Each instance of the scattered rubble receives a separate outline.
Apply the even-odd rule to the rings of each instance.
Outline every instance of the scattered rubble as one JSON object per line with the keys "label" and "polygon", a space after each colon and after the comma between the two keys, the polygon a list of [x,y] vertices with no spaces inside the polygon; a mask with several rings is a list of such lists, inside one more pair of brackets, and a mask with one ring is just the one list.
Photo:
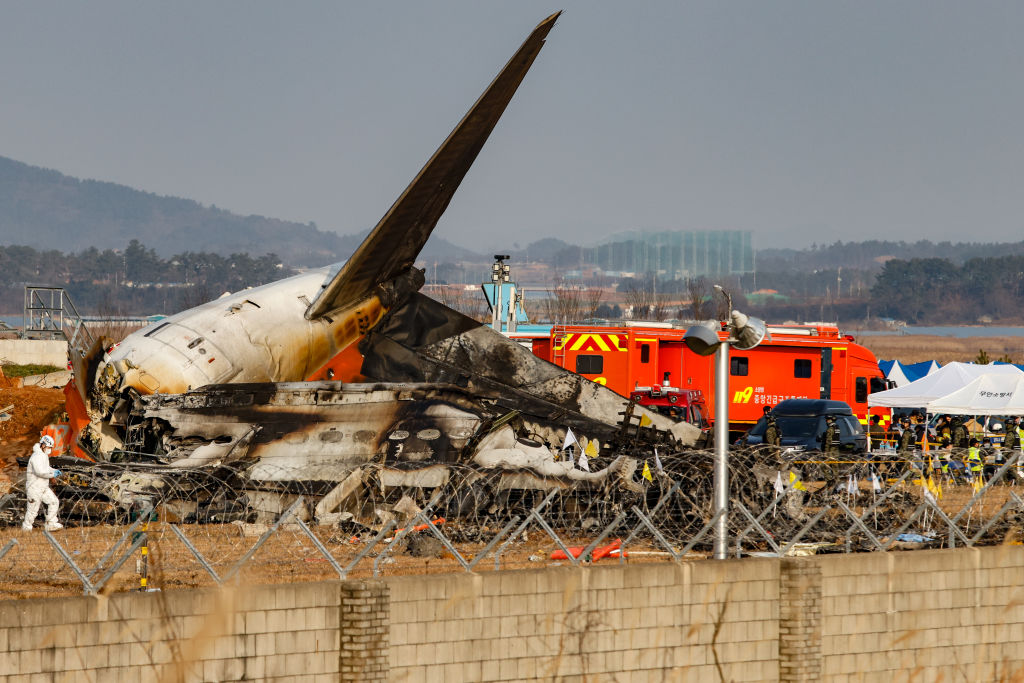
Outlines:
{"label": "scattered rubble", "polygon": [[446,550],[443,544],[435,536],[420,535],[408,538],[406,552],[413,557],[426,558],[442,558]]}
{"label": "scattered rubble", "polygon": [[0,387],[0,407],[8,419],[0,419],[0,495],[6,493],[22,476],[18,471],[16,459],[20,457],[27,457],[33,444],[46,426],[58,420],[64,409],[64,394],[59,390],[30,387]]}

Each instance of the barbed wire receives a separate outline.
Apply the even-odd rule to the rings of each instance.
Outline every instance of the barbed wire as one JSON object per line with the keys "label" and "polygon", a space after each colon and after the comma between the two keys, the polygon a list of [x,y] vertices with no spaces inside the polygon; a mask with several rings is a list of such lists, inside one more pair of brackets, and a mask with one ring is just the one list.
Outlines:
{"label": "barbed wire", "polygon": [[[49,594],[92,586],[138,541],[151,548],[149,568],[167,585],[205,585],[222,581],[226,575],[257,573],[259,580],[386,571],[401,558],[407,571],[429,562],[458,569],[489,555],[499,566],[517,566],[516,548],[547,561],[549,550],[619,538],[637,554],[677,560],[687,553],[706,553],[712,546],[714,452],[688,450],[637,457],[590,459],[588,473],[566,461],[554,474],[521,468],[485,468],[471,464],[434,463],[390,468],[375,462],[354,468],[339,480],[336,470],[295,470],[265,462],[195,469],[140,463],[62,464],[64,475],[54,482],[64,529],[48,535],[20,530],[25,508],[23,483],[0,499],[0,579],[4,591],[14,594]],[[829,456],[761,447],[730,451],[730,553],[780,553],[813,547],[818,553],[1001,543],[1020,530],[1024,504],[1016,495],[1022,482],[1020,462],[989,463],[979,475],[930,455]],[[133,581],[130,564],[119,576],[124,588]],[[611,553],[623,561],[628,549]]]}

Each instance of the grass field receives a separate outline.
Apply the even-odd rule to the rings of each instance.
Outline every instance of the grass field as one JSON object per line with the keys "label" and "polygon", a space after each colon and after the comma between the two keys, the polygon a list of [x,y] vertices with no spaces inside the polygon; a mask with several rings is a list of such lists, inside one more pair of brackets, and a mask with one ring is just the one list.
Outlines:
{"label": "grass field", "polygon": [[943,336],[919,335],[871,335],[858,338],[858,342],[873,352],[878,359],[897,360],[907,363],[935,360],[942,364],[953,361],[968,362],[975,361],[983,349],[991,360],[996,360],[1006,356],[1018,363],[1024,362],[1024,337],[1012,336],[959,338]]}
{"label": "grass field", "polygon": [[2,369],[3,375],[9,378],[34,376],[44,374],[60,371],[64,369],[51,365],[29,364],[3,364]]}

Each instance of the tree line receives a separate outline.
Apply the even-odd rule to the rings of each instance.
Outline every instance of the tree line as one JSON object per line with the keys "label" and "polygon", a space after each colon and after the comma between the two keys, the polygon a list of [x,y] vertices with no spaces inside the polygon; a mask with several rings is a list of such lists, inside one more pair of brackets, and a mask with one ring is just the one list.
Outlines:
{"label": "tree line", "polygon": [[185,251],[166,259],[160,258],[154,250],[133,239],[123,250],[89,248],[77,253],[66,254],[56,250],[39,250],[22,246],[0,247],[0,288],[7,313],[16,313],[21,305],[25,285],[58,286],[66,288],[79,312],[90,315],[113,315],[170,314],[207,301],[224,293],[269,283],[296,273],[272,253],[254,257],[244,252],[223,256],[214,253]]}
{"label": "tree line", "polygon": [[[972,257],[962,262],[943,257],[888,259],[877,273],[847,265],[807,272],[793,271],[766,272],[722,282],[733,294],[737,307],[770,320],[861,320],[867,317],[891,317],[913,324],[939,324],[1021,320],[1024,297],[1024,256],[1010,249],[999,256]],[[91,248],[73,254],[21,246],[0,247],[0,290],[6,303],[0,313],[18,313],[26,284],[65,287],[81,313],[95,315],[170,314],[210,300],[222,294],[271,282],[295,274],[273,252],[256,257],[243,252],[224,256],[215,253],[185,251],[165,259],[135,238],[122,250]],[[578,283],[564,279],[555,283],[544,311],[531,311],[531,317],[556,321],[592,318],[703,319],[715,316],[717,307],[708,278],[658,279],[649,274],[617,281],[617,290],[626,294],[621,305],[602,300],[596,290],[612,282]],[[785,300],[747,302],[742,295],[766,287],[787,295]],[[826,246],[829,261],[837,251]],[[475,295],[469,305],[482,306]],[[881,248],[877,243],[868,252]]]}
{"label": "tree line", "polygon": [[[760,272],[740,278],[710,278],[657,279],[650,273],[640,277],[621,278],[614,284],[625,300],[620,308],[601,301],[594,288],[612,283],[604,282],[577,283],[561,280],[549,291],[549,300],[542,314],[549,320],[561,322],[592,317],[625,318],[653,320],[723,318],[720,299],[712,295],[712,284],[721,284],[732,294],[735,307],[770,321],[807,320],[838,321],[848,324],[888,317],[916,325],[969,324],[999,322],[1017,324],[1024,320],[1024,255],[1014,253],[970,258],[960,263],[947,258],[888,259],[878,271],[841,266],[808,272]],[[746,298],[747,293],[772,288],[785,295],[777,298]]]}
{"label": "tree line", "polygon": [[887,261],[871,289],[871,307],[880,315],[901,319],[914,324],[937,324],[953,322],[973,323],[990,319],[1017,320],[1021,318],[1024,299],[1024,255],[1005,255],[995,257],[971,258],[959,266],[944,258],[931,258]]}

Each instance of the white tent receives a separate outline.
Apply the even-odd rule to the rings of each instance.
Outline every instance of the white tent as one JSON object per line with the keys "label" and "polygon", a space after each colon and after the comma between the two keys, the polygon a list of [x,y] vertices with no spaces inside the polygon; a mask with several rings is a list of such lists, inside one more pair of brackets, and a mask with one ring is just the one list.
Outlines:
{"label": "white tent", "polygon": [[971,415],[1024,415],[1024,373],[1016,374],[993,374],[989,373],[978,377],[960,389],[929,403],[927,407],[927,413]]}
{"label": "white tent", "polygon": [[1024,377],[1024,373],[1014,365],[983,365],[952,362],[918,380],[904,386],[882,392],[873,393],[868,396],[868,406],[915,408],[924,408],[937,399],[959,390],[981,375],[988,374]]}

